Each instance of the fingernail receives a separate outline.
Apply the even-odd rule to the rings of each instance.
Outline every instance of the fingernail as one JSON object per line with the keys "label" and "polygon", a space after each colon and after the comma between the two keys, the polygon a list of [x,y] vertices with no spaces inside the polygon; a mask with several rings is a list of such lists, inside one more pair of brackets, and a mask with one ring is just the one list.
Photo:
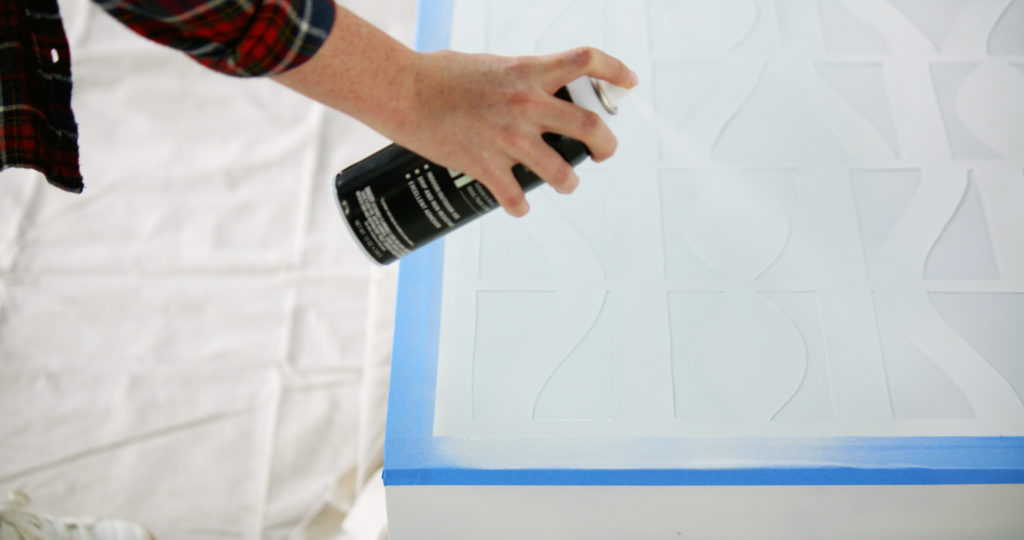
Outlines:
{"label": "fingernail", "polygon": [[631,71],[630,70],[629,83],[630,84],[629,88],[633,88],[639,84],[639,80],[638,76],[635,72]]}

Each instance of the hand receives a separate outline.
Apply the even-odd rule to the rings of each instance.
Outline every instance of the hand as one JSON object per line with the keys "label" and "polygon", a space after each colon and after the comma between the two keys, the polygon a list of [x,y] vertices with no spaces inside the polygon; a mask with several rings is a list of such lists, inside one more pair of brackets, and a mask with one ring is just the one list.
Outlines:
{"label": "hand", "polygon": [[553,96],[558,89],[580,76],[587,75],[627,88],[637,85],[636,75],[618,60],[596,49],[580,48],[547,56],[513,58],[446,51],[419,55],[415,70],[412,113],[392,137],[396,142],[436,162],[461,171],[483,183],[510,215],[523,216],[529,208],[523,192],[510,171],[515,164],[522,163],[561,193],[571,193],[580,181],[571,165],[541,139],[543,132],[557,133],[582,141],[590,151],[592,159],[599,162],[611,156],[618,145],[615,137],[598,115]]}
{"label": "hand", "polygon": [[540,134],[548,131],[583,141],[597,162],[613,154],[617,141],[598,115],[553,96],[560,87],[585,74],[628,89],[637,84],[637,76],[618,60],[594,48],[582,48],[547,56],[514,58],[452,52],[416,53],[339,5],[328,39],[307,63],[273,77],[276,81],[355,118],[403,146],[437,163],[463,172],[484,184],[509,213],[518,217],[529,211],[526,199],[510,169],[520,162],[562,193],[572,192],[579,181],[571,166],[543,141]]}

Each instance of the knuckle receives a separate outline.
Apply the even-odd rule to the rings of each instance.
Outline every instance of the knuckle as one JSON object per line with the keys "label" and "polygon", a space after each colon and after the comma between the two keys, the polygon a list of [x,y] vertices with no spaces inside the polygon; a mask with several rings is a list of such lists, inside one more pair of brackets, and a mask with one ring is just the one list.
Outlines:
{"label": "knuckle", "polygon": [[561,185],[566,186],[570,186],[573,182],[573,178],[574,174],[572,170],[571,166],[566,163],[561,165],[560,165],[556,171],[556,177]]}
{"label": "knuckle", "polygon": [[535,100],[534,96],[527,90],[521,89],[510,90],[507,96],[507,100],[510,106],[511,106],[519,112],[531,107]]}
{"label": "knuckle", "polygon": [[565,188],[572,187],[574,173],[572,167],[568,163],[563,160],[558,160],[561,162],[554,164],[549,174],[548,182],[555,186]]}
{"label": "knuckle", "polygon": [[515,80],[520,79],[527,75],[531,68],[531,63],[529,59],[524,57],[514,57],[508,59],[508,62],[505,67],[506,73]]}
{"label": "knuckle", "polygon": [[522,190],[515,182],[510,179],[498,174],[493,173],[489,175],[489,181],[485,185],[499,202],[505,203],[514,200],[519,196],[523,196]]}
{"label": "knuckle", "polygon": [[573,50],[570,55],[570,60],[573,65],[582,68],[589,66],[595,55],[595,51],[592,47],[584,46]]}
{"label": "knuckle", "polygon": [[601,128],[603,123],[599,115],[589,110],[583,110],[580,119],[580,127],[585,134],[594,134]]}
{"label": "knuckle", "polygon": [[503,208],[509,209],[514,216],[520,212],[513,211],[522,208],[526,201],[525,195],[521,189],[516,189],[508,188],[499,193],[495,193],[496,198]]}
{"label": "knuckle", "polygon": [[601,145],[592,149],[593,152],[592,159],[596,162],[604,161],[613,155],[617,149],[618,141],[613,135],[606,138]]}
{"label": "knuckle", "polygon": [[507,148],[521,148],[525,143],[525,137],[521,131],[512,125],[504,125],[499,129],[498,138],[500,144]]}

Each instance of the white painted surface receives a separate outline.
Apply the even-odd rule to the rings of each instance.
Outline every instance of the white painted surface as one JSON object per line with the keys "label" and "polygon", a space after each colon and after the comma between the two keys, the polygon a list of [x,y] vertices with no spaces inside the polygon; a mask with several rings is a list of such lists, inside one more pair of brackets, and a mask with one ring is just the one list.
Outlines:
{"label": "white painted surface", "polygon": [[953,2],[932,13],[914,2],[752,1],[733,2],[456,2],[452,46],[462,50],[530,54],[592,44],[622,58],[642,79],[611,121],[621,146],[607,163],[580,165],[581,187],[567,198],[543,187],[530,194],[533,212],[520,222],[495,212],[446,240],[435,428],[436,435],[462,437],[752,437],[1024,435],[1024,342],[1018,330],[1024,321],[1024,150],[1018,118],[1024,111],[1024,27],[1014,2]]}
{"label": "white painted surface", "polygon": [[541,540],[671,540],[686,539],[839,540],[924,538],[945,540],[978,539],[1002,540],[1024,536],[1024,521],[1019,510],[1024,504],[1024,485],[974,486],[708,486],[696,487],[520,486],[388,486],[387,491],[391,540],[445,540],[464,539],[515,540],[526,538]]}
{"label": "white painted surface", "polygon": [[[843,465],[844,449],[828,453],[797,438],[1024,435],[1024,339],[1024,146],[1019,144],[1024,56],[1023,2],[930,2],[807,0],[596,2],[455,2],[454,48],[503,54],[547,53],[581,45],[602,47],[636,69],[641,81],[613,121],[621,145],[612,161],[580,166],[581,187],[567,198],[542,187],[530,195],[532,213],[520,222],[496,212],[446,239],[432,462],[465,469],[436,476],[466,479],[478,470],[615,469],[625,482],[632,468],[764,467]],[[1024,489],[1019,485],[902,486],[392,486],[387,487],[392,536],[395,540],[445,538],[1012,538],[1024,535]]]}

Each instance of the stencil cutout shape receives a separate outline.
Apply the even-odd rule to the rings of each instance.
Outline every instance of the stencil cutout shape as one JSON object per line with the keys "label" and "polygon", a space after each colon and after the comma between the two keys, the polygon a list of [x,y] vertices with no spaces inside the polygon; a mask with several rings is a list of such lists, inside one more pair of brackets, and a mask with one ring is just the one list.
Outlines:
{"label": "stencil cutout shape", "polygon": [[779,411],[772,417],[772,421],[789,422],[826,421],[833,418],[833,410],[830,384],[830,377],[816,294],[803,292],[767,292],[760,295],[779,310],[799,331],[807,352],[807,363],[803,378],[797,390]]}
{"label": "stencil cutout shape", "polygon": [[756,278],[776,260],[786,244],[790,229],[788,217],[784,209],[772,198],[737,174],[720,174],[714,181],[706,183],[691,205],[684,210],[684,234],[693,250],[708,266],[730,277],[750,279]]}
{"label": "stencil cutout shape", "polygon": [[615,349],[612,311],[614,306],[612,295],[608,294],[593,325],[572,351],[556,368],[545,383],[535,402],[533,418],[540,419],[595,420],[612,419],[616,410],[616,396],[613,376]]}
{"label": "stencil cutout shape", "polygon": [[665,279],[691,280],[696,279],[713,279],[717,273],[693,249],[687,237],[689,214],[689,209],[702,187],[714,181],[714,173],[710,171],[660,171],[659,176],[659,200],[661,208],[661,216],[665,263]]}
{"label": "stencil cutout shape", "polygon": [[988,50],[990,54],[999,55],[1017,55],[1024,54],[1024,1],[1018,0],[1012,0],[1007,6],[989,35]]}
{"label": "stencil cutout shape", "polygon": [[725,53],[731,51],[752,34],[761,16],[760,10],[755,2],[744,0],[722,0],[714,2],[705,2],[697,0],[679,0],[668,2],[656,2],[651,7],[651,38],[654,51],[659,54],[680,57]]}
{"label": "stencil cutout shape", "polygon": [[959,116],[956,105],[958,92],[961,86],[971,72],[977,68],[976,64],[958,64],[931,64],[931,71],[936,95],[946,130],[947,138],[952,155],[956,159],[994,159],[1000,157],[993,149],[981,141],[964,125]]}
{"label": "stencil cutout shape", "polygon": [[721,91],[723,76],[719,67],[707,63],[674,63],[656,65],[654,76],[654,105],[659,115],[651,114],[655,129],[661,128],[669,132],[658,138],[660,154],[663,158],[685,160],[687,156],[707,157],[705,140],[714,137],[716,133],[703,133],[699,131],[700,122],[695,122],[695,117],[705,112],[714,94]]}
{"label": "stencil cutout shape", "polygon": [[818,0],[818,10],[821,20],[823,37],[827,51],[834,54],[867,54],[887,52],[889,48],[883,35],[859,16],[850,11],[843,1],[835,0]]}
{"label": "stencil cutout shape", "polygon": [[[535,42],[534,51],[538,53],[549,53],[567,50],[580,46],[581,42],[596,47],[604,47],[605,35],[605,7],[603,3],[597,3],[577,0],[564,6],[544,4],[549,17],[551,13],[557,13],[548,23],[543,25],[543,32]],[[534,19],[531,23],[535,24],[539,19]]]}
{"label": "stencil cutout shape", "polygon": [[565,218],[565,223],[575,229],[588,245],[600,262],[602,272],[606,272],[610,265],[611,259],[609,243],[609,230],[611,226],[608,220],[607,201],[609,186],[608,174],[603,171],[588,171],[576,190],[568,197],[553,194],[550,198]]}
{"label": "stencil cutout shape", "polygon": [[836,135],[807,108],[807,98],[782,69],[769,66],[751,95],[730,120],[716,140],[713,155],[716,160],[733,163],[786,164],[813,162],[844,162],[848,154]]}
{"label": "stencil cutout shape", "polygon": [[761,297],[748,294],[726,293],[724,300],[699,327],[688,351],[691,355],[694,372],[703,385],[737,418],[752,420],[767,420],[776,414],[795,394],[804,378],[807,364],[807,352],[799,332],[788,318]]}
{"label": "stencil cutout shape", "polygon": [[[509,384],[514,372],[526,367],[525,357],[532,352],[528,345],[539,337],[550,322],[544,314],[551,312],[555,299],[555,292],[482,291],[477,294],[477,307],[476,334],[472,360],[472,416],[480,418],[500,418],[516,412],[513,404],[522,399],[519,395],[524,389]],[[518,314],[513,322],[502,317],[505,312]]]}
{"label": "stencil cutout shape", "polygon": [[[541,39],[545,32],[549,30],[551,20],[572,7],[576,2],[567,0],[555,1],[533,1],[523,0],[519,5],[488,1],[485,12],[485,23],[486,31],[480,33],[481,39],[486,42],[486,50],[494,54],[509,55],[521,55],[533,50]],[[581,18],[589,20],[590,10],[580,12]]]}
{"label": "stencil cutout shape", "polygon": [[733,413],[697,378],[694,358],[694,345],[702,322],[723,303],[726,295],[722,292],[690,292],[674,291],[667,293],[668,316],[670,333],[674,415],[678,419],[693,421],[722,421],[732,419]]}
{"label": "stencil cutout shape", "polygon": [[926,263],[924,275],[926,279],[994,279],[1000,276],[993,249],[987,220],[975,180],[970,176],[959,204],[932,248]]}
{"label": "stencil cutout shape", "polygon": [[817,69],[819,74],[837,93],[860,113],[865,116],[884,138],[895,155],[899,153],[898,137],[893,120],[885,81],[881,64],[818,64]]}
{"label": "stencil cutout shape", "polygon": [[814,248],[809,237],[809,226],[800,187],[801,180],[797,169],[789,168],[773,168],[771,169],[746,169],[741,172],[744,181],[756,187],[761,196],[778,204],[784,213],[788,224],[788,231],[784,246],[775,259],[757,278],[758,287],[776,287],[805,289],[811,287],[818,277],[817,265],[814,259]]}
{"label": "stencil cutout shape", "polygon": [[938,51],[942,50],[946,35],[969,0],[890,0],[890,2],[907,15],[910,20],[926,35]]}
{"label": "stencil cutout shape", "polygon": [[480,277],[484,279],[549,282],[553,277],[551,265],[543,253],[536,239],[531,236],[528,229],[522,226],[516,219],[501,212],[494,212],[480,220]]}
{"label": "stencil cutout shape", "polygon": [[876,298],[875,306],[892,410],[894,419],[974,418],[975,414],[971,405],[962,392],[944,372],[902,333],[881,310]]}
{"label": "stencil cutout shape", "polygon": [[1024,73],[1011,67],[993,63],[986,63],[971,72],[963,82],[956,96],[955,106],[957,113],[963,124],[976,138],[1006,158],[1017,159],[1024,158],[1024,98]]}
{"label": "stencil cutout shape", "polygon": [[861,239],[870,271],[873,271],[876,259],[882,247],[910,204],[918,189],[920,181],[920,170],[852,170],[850,174],[851,189],[857,208]]}
{"label": "stencil cutout shape", "polygon": [[1009,384],[1024,404],[1024,335],[1020,327],[1024,317],[1024,293],[931,293],[930,298],[935,307],[948,324],[974,348]]}

